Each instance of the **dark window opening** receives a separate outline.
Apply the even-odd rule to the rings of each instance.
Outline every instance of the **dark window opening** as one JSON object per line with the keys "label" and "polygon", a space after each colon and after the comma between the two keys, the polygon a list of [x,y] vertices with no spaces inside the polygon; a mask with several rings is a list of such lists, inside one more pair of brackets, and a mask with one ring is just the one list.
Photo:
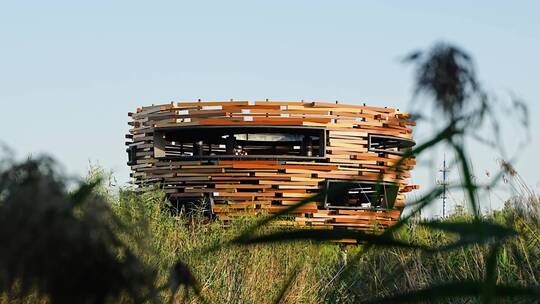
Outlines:
{"label": "dark window opening", "polygon": [[331,181],[327,181],[327,193],[324,204],[325,208],[330,209],[392,209],[396,200],[399,188],[397,184],[382,182],[361,181],[357,182]]}
{"label": "dark window opening", "polygon": [[396,154],[400,155],[415,145],[414,141],[402,138],[390,136],[380,135],[376,135],[370,134],[368,138],[369,151],[376,152]]}
{"label": "dark window opening", "polygon": [[324,128],[304,127],[243,126],[239,127],[231,126],[199,126],[193,127],[160,128],[154,131],[154,157],[159,158],[194,158],[199,159],[230,158],[324,158],[325,151],[326,132]]}
{"label": "dark window opening", "polygon": [[136,165],[136,146],[129,146],[126,151],[128,154],[128,161],[127,165],[129,166]]}

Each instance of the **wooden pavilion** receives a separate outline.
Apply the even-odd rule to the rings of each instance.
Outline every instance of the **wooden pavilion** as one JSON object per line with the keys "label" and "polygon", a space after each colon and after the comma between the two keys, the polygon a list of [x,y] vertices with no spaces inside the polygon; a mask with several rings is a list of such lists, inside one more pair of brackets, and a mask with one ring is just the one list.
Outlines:
{"label": "wooden pavilion", "polygon": [[234,101],[218,102],[199,101],[195,102],[172,102],[168,104],[144,106],[129,114],[131,118],[127,146],[132,182],[141,189],[149,185],[160,185],[171,200],[181,204],[205,199],[209,202],[212,213],[224,220],[237,216],[262,212],[275,213],[314,195],[323,188],[331,189],[340,185],[347,185],[344,195],[332,196],[305,204],[293,211],[296,224],[326,227],[342,226],[359,229],[371,229],[376,225],[384,228],[398,219],[404,207],[405,193],[417,188],[407,182],[415,163],[414,157],[406,159],[398,172],[395,167],[405,151],[414,145],[411,128],[414,124],[408,114],[391,108],[321,102],[287,101]]}

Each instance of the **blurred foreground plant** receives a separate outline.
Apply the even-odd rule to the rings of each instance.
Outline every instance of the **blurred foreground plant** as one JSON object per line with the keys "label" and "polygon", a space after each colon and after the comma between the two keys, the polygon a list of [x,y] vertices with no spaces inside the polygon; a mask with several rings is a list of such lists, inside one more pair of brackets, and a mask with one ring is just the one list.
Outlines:
{"label": "blurred foreground plant", "polygon": [[[45,156],[20,162],[3,161],[0,170],[0,243],[2,247],[0,251],[0,291],[22,296],[34,291],[52,303],[95,303],[116,302],[122,299],[129,299],[135,303],[150,302],[159,302],[158,292],[163,288],[156,285],[156,270],[143,262],[118,235],[130,233],[129,227],[124,225],[113,213],[105,199],[94,190],[100,182],[100,178],[94,178],[86,183],[82,183],[73,191],[67,192],[66,178],[60,175],[53,160]],[[171,288],[178,289],[181,285],[194,286],[195,282],[188,268],[179,262],[171,273]]]}
{"label": "blurred foreground plant", "polygon": [[[304,200],[279,213],[266,218],[247,229],[230,243],[243,245],[304,240],[323,242],[353,239],[363,244],[361,251],[354,255],[346,269],[340,273],[338,279],[342,279],[350,275],[356,262],[371,249],[383,247],[394,247],[434,254],[450,250],[480,245],[489,246],[490,252],[486,257],[484,278],[480,280],[459,281],[428,285],[424,288],[404,293],[384,296],[365,301],[372,303],[421,302],[432,302],[450,298],[477,297],[486,303],[507,297],[525,297],[540,298],[540,289],[536,286],[513,286],[498,283],[497,261],[500,248],[507,239],[515,237],[518,233],[511,228],[483,219],[479,207],[479,191],[493,188],[509,170],[512,165],[503,166],[501,171],[493,177],[488,185],[479,185],[474,180],[465,143],[467,138],[479,139],[481,143],[491,143],[504,157],[504,150],[499,140],[499,126],[496,110],[497,105],[477,80],[472,58],[466,52],[455,46],[444,43],[437,43],[429,52],[415,51],[405,58],[405,62],[416,63],[415,96],[422,94],[431,98],[434,108],[444,119],[444,126],[431,138],[405,153],[395,166],[398,170],[405,160],[413,156],[418,156],[443,144],[455,154],[453,162],[459,166],[461,173],[461,179],[458,184],[450,186],[455,189],[463,189],[474,216],[470,221],[447,222],[434,220],[421,223],[421,225],[433,231],[439,230],[456,236],[452,242],[443,246],[432,247],[417,243],[413,240],[402,240],[394,233],[406,224],[423,209],[442,194],[442,189],[438,186],[430,190],[419,199],[409,204],[411,212],[381,234],[366,233],[361,231],[335,229],[326,231],[305,229],[283,231],[271,233],[260,233],[259,229],[283,215],[296,209],[309,202],[320,201],[327,195],[341,196],[344,191],[323,189],[315,196]],[[490,141],[478,135],[477,131],[483,127],[486,118],[490,120],[495,139]],[[514,109],[526,114],[526,105],[514,99]],[[528,119],[525,115],[522,119],[522,125],[526,127]]]}
{"label": "blurred foreground plant", "polygon": [[[177,259],[166,278],[167,284],[157,278],[159,271],[157,266],[146,261],[162,258],[157,251],[154,258],[145,259],[138,251],[139,242],[143,243],[153,236],[141,232],[140,226],[146,222],[135,217],[153,216],[125,205],[119,206],[121,213],[112,212],[103,195],[108,193],[95,188],[100,180],[92,179],[71,192],[66,190],[65,178],[58,174],[53,161],[47,157],[18,162],[0,160],[0,245],[0,291],[17,292],[24,295],[34,290],[53,303],[92,303],[115,302],[126,299],[130,302],[160,302],[159,293],[169,287],[171,303],[181,289],[199,291],[197,281],[187,265]],[[443,190],[439,187],[435,187],[410,204],[411,212],[401,218],[399,222],[379,235],[349,230],[287,230],[264,229],[271,222],[310,201],[320,201],[326,196],[340,196],[349,186],[330,191],[323,189],[315,196],[272,216],[266,217],[243,229],[231,240],[211,242],[211,248],[197,255],[224,252],[232,247],[304,240],[320,244],[341,239],[355,239],[361,244],[330,281],[335,286],[348,286],[347,278],[362,277],[357,273],[363,270],[355,267],[366,256],[378,256],[371,250],[389,247],[401,252],[435,256],[469,248],[485,248],[487,253],[482,255],[484,268],[480,276],[464,279],[456,274],[451,281],[428,283],[416,289],[391,294],[376,292],[377,298],[367,298],[357,290],[347,287],[339,291],[346,298],[378,303],[451,301],[467,297],[475,297],[486,303],[512,297],[520,297],[530,301],[540,296],[540,290],[535,284],[521,285],[501,283],[499,267],[507,265],[508,249],[516,246],[512,241],[518,238],[523,248],[538,246],[537,239],[523,245],[520,232],[534,229],[520,222],[520,229],[482,217],[479,207],[479,191],[494,187],[504,175],[513,174],[510,164],[506,162],[488,185],[478,185],[473,179],[464,142],[467,137],[477,138],[476,132],[488,117],[497,131],[498,125],[491,100],[477,81],[471,57],[459,48],[440,43],[428,52],[414,52],[406,60],[417,64],[416,93],[425,93],[432,98],[435,107],[445,119],[445,124],[435,136],[406,153],[402,159],[422,154],[443,143],[456,154],[454,162],[460,166],[463,179],[452,188],[464,189],[473,214],[472,218],[443,221],[438,220],[419,223],[417,231],[428,231],[428,240],[444,235],[453,236],[444,241],[425,242],[403,234],[403,229],[416,214],[439,197]],[[302,270],[298,266],[283,283],[274,302],[283,301]],[[179,227],[162,225],[154,228],[158,233]],[[240,299],[231,295],[233,288],[228,288],[229,299]],[[527,256],[515,255],[529,264]],[[213,265],[211,277],[220,269]],[[241,281],[236,274],[232,284]],[[197,242],[197,238],[189,236],[190,242]],[[127,217],[121,220],[117,218],[118,213]],[[208,261],[220,262],[207,256]],[[245,251],[241,247],[235,254]],[[420,258],[412,262],[426,261]],[[365,281],[356,284],[370,284]]]}
{"label": "blurred foreground plant", "polygon": [[0,244],[4,245],[0,253],[0,286],[1,290],[19,289],[21,293],[34,289],[50,298],[51,303],[98,303],[128,295],[138,302],[155,298],[157,292],[153,289],[154,273],[139,261],[125,245],[113,234],[113,229],[120,229],[120,224],[113,217],[108,206],[101,197],[94,194],[92,190],[100,180],[80,185],[75,191],[67,193],[65,179],[57,173],[54,162],[49,158],[36,158],[13,164],[0,172]]}

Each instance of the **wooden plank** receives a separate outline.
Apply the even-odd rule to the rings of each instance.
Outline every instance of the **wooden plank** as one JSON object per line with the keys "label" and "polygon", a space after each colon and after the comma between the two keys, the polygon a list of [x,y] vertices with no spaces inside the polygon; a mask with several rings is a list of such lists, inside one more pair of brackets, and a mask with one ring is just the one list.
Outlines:
{"label": "wooden plank", "polygon": [[[359,181],[377,181],[381,176],[383,181],[395,183],[400,187],[393,209],[384,211],[362,210],[322,210],[322,203],[313,203],[297,211],[296,224],[328,229],[342,227],[370,230],[376,222],[381,228],[395,223],[404,207],[405,194],[418,188],[407,181],[415,164],[415,158],[406,159],[399,173],[392,167],[400,160],[401,156],[389,153],[370,152],[368,148],[368,136],[373,133],[411,140],[413,122],[409,114],[390,108],[328,102],[278,101],[198,101],[194,102],[177,102],[139,107],[129,115],[130,119],[126,145],[135,150],[131,176],[133,185],[161,184],[168,195],[183,200],[199,199],[206,195],[214,195],[214,211],[223,219],[255,214],[260,211],[274,213],[295,204],[307,197],[313,196],[326,180]],[[161,138],[155,142],[154,133],[155,128],[199,125],[212,126],[307,126],[323,128],[326,132],[326,156],[321,159],[304,159],[296,161],[284,159],[225,159],[178,160],[171,157],[181,153],[179,147],[172,146]],[[216,155],[223,154],[226,150],[221,142],[212,146],[212,152]],[[276,150],[276,155],[286,154],[286,148],[280,147]],[[182,146],[193,153],[193,143]],[[154,158],[156,148],[161,158]]]}

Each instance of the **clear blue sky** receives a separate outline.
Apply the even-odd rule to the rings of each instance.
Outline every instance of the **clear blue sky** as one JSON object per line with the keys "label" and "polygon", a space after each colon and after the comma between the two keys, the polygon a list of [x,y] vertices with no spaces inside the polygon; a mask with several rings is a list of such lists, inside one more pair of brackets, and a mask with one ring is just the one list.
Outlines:
{"label": "clear blue sky", "polygon": [[[511,90],[528,101],[532,122],[532,144],[524,148],[515,167],[537,191],[540,184],[538,158],[539,144],[539,108],[540,35],[539,2],[525,1],[503,5],[494,1],[453,1],[443,7],[428,1],[415,2],[359,1],[189,1],[90,1],[83,4],[79,1],[1,1],[0,8],[0,139],[21,155],[45,152],[54,155],[66,168],[69,173],[83,175],[90,160],[115,171],[117,179],[122,183],[128,180],[124,142],[128,112],[140,105],[201,98],[206,100],[241,99],[312,99],[394,106],[407,110],[412,90],[412,70],[398,62],[398,58],[412,50],[427,47],[437,40],[454,42],[470,52],[476,60],[481,80],[491,89],[503,92]],[[495,170],[497,156],[480,147],[472,146],[476,171]],[[418,169],[413,180],[426,188],[433,184],[433,170]],[[508,134],[515,134],[515,124],[506,124]],[[419,135],[429,133],[429,126],[420,126]]]}

